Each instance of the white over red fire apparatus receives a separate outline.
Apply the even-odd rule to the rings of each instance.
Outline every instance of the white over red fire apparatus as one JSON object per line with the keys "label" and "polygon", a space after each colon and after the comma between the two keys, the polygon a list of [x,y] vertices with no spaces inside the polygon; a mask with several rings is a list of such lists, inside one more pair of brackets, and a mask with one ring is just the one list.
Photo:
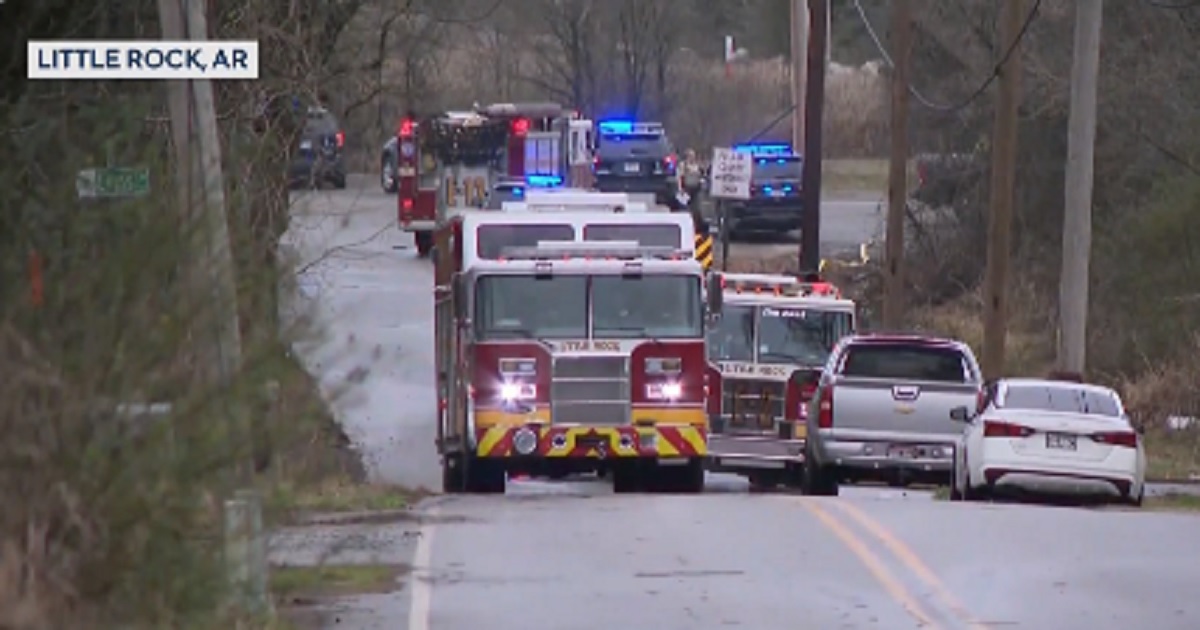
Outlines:
{"label": "white over red fire apparatus", "polygon": [[815,390],[818,375],[836,341],[855,330],[856,310],[855,302],[844,298],[834,285],[822,282],[804,282],[792,276],[718,273],[713,275],[723,289],[725,306],[722,317],[708,332],[710,436],[710,470],[738,473],[749,478],[753,486],[769,487],[781,484],[798,487],[802,480],[806,425],[806,405]]}
{"label": "white over red fire apparatus", "polygon": [[398,220],[401,230],[413,233],[418,253],[424,257],[431,250],[433,229],[455,208],[484,208],[496,188],[536,179],[543,185],[548,183],[572,186],[590,186],[592,122],[554,103],[507,104],[480,107],[468,112],[449,112],[426,119],[404,118],[397,129],[397,158]]}
{"label": "white over red fire apparatus", "polygon": [[[436,266],[436,355],[439,413],[437,438],[446,492],[504,492],[507,474],[551,475],[594,469],[606,461],[618,493],[659,487],[699,493],[703,487],[708,425],[705,403],[704,273],[684,245],[690,243],[690,221],[686,215],[624,215],[607,212],[468,213],[439,231]],[[721,293],[715,286],[708,291],[710,312],[720,313]],[[663,230],[676,235],[670,246],[652,245]],[[631,233],[644,238],[612,240],[613,235]]]}

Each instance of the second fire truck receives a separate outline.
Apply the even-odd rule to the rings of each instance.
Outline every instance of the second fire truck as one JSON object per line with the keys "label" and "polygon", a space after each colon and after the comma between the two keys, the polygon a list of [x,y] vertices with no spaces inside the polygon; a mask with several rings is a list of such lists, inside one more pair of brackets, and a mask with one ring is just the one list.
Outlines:
{"label": "second fire truck", "polygon": [[575,186],[590,185],[591,121],[582,119],[574,112],[552,103],[502,103],[462,112],[448,112],[429,118],[406,117],[398,125],[396,147],[396,178],[398,221],[401,230],[413,233],[418,255],[425,256],[431,252],[435,228],[457,209],[484,208],[497,187],[524,184],[532,179],[543,185],[550,183]]}
{"label": "second fire truck", "polygon": [[[457,229],[439,231],[436,270],[436,348],[439,400],[438,443],[446,492],[504,493],[508,474],[551,474],[558,469],[587,471],[606,461],[618,493],[655,489],[696,492],[703,490],[707,437],[704,296],[709,296],[708,312],[720,313],[722,294],[714,285],[705,292],[703,271],[686,248],[645,246],[630,240],[584,241],[584,232],[622,224],[622,216],[609,213],[546,215],[519,213],[470,213],[455,223]],[[520,229],[538,237],[532,244],[516,234]]]}
{"label": "second fire truck", "polygon": [[710,470],[736,473],[747,477],[754,487],[767,488],[779,485],[798,487],[802,480],[806,425],[806,405],[815,391],[817,377],[835,343],[855,330],[856,307],[853,301],[843,298],[837,287],[825,282],[805,282],[787,275],[713,274],[725,294],[723,316],[708,332],[710,432]]}

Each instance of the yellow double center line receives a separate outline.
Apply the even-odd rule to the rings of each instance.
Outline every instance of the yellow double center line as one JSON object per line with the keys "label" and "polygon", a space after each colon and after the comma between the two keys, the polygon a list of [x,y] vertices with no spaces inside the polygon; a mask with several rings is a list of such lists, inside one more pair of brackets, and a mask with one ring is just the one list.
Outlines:
{"label": "yellow double center line", "polygon": [[964,626],[973,630],[987,630],[987,626],[975,619],[965,607],[917,554],[890,532],[859,509],[845,500],[824,501],[806,498],[801,500],[803,506],[840,540],[849,551],[854,554],[891,597],[925,628],[939,630],[941,626],[925,607],[905,586],[863,540],[848,529],[843,522],[833,516],[822,506],[829,505],[872,535],[882,545],[906,568],[922,581],[934,594],[942,605],[954,615]]}

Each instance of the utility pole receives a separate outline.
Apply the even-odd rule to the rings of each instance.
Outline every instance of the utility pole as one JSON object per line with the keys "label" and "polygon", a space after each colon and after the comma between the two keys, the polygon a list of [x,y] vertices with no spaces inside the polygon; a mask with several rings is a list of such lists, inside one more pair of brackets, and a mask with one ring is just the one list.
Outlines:
{"label": "utility pole", "polygon": [[[821,256],[820,251],[820,226],[822,171],[822,133],[827,51],[828,28],[816,28],[809,31],[806,66],[807,72],[804,107],[804,140],[802,190],[803,205],[801,249],[799,255],[801,272],[806,274],[819,272]],[[828,0],[808,0],[809,24],[828,24]]]}
{"label": "utility pole", "polygon": [[902,327],[905,317],[904,225],[906,212],[909,145],[908,140],[909,96],[913,27],[910,0],[893,0],[891,30],[892,84],[891,107],[891,145],[885,249],[886,262],[883,310],[883,324],[886,329],[897,330]]}
{"label": "utility pole", "polygon": [[1059,310],[1060,315],[1057,356],[1057,367],[1060,372],[1084,374],[1086,360],[1086,334],[1089,288],[1089,260],[1091,245],[1091,221],[1094,172],[1094,149],[1097,113],[1097,92],[1103,7],[1102,0],[1077,0],[1075,6],[1076,16],[1071,86],[1066,177]]}
{"label": "utility pole", "polygon": [[983,371],[986,379],[995,379],[1003,375],[1006,357],[1008,283],[1016,161],[1017,155],[1018,111],[1020,102],[1021,52],[1017,42],[1025,16],[1026,0],[1008,0],[1002,4],[999,51],[1001,55],[1013,50],[1001,67],[992,142],[991,169],[991,192],[985,281]]}
{"label": "utility pole", "polygon": [[807,0],[790,0],[791,14],[790,26],[791,56],[792,130],[792,146],[798,150],[805,145],[805,91],[807,80],[808,39],[811,25]]}
{"label": "utility pole", "polygon": [[[180,198],[184,215],[183,228],[190,252],[197,255],[188,260],[191,297],[211,310],[198,324],[212,326],[214,342],[197,344],[211,349],[212,356],[204,357],[211,370],[206,376],[222,386],[228,385],[241,364],[241,344],[235,278],[223,184],[220,143],[211,82],[206,80],[168,81],[168,102],[177,163],[182,172]],[[207,32],[204,3],[197,0],[158,0],[163,39],[206,41]],[[197,331],[206,336],[208,331]]]}

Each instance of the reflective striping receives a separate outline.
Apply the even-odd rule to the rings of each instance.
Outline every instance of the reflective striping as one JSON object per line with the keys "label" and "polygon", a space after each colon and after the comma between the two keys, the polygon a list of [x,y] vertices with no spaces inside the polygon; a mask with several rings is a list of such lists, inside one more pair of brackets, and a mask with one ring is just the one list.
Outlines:
{"label": "reflective striping", "polygon": [[[549,458],[594,458],[661,457],[667,458],[707,456],[707,431],[701,426],[688,425],[660,426],[631,427],[541,426],[537,428],[539,434],[537,456]],[[518,457],[513,445],[514,432],[528,425],[516,426],[496,426],[477,429],[477,455],[481,457]]]}
{"label": "reflective striping", "polygon": [[713,263],[714,255],[714,238],[710,235],[698,235],[695,236],[695,257],[706,271],[710,269]]}

